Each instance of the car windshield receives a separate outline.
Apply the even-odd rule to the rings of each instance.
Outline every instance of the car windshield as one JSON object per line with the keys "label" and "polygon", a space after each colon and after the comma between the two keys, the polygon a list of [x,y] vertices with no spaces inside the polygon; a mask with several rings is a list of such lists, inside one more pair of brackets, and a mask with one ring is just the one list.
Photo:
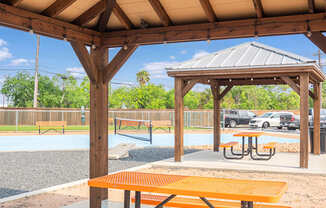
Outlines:
{"label": "car windshield", "polygon": [[266,113],[258,117],[263,118],[267,118],[271,116],[273,114],[271,113]]}

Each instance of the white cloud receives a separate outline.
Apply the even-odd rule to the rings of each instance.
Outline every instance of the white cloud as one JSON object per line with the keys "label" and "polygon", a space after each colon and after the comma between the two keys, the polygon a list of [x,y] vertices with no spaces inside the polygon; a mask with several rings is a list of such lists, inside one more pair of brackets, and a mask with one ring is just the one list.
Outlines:
{"label": "white cloud", "polygon": [[8,48],[4,47],[3,47],[1,48],[0,49],[0,61],[11,58],[12,56],[12,54],[10,53]]}
{"label": "white cloud", "polygon": [[32,62],[32,60],[28,60],[23,58],[17,58],[19,59],[15,59],[11,60],[10,64],[8,65],[13,66],[23,66],[30,65]]}
{"label": "white cloud", "polygon": [[174,56],[170,56],[170,59],[175,60],[177,58]]}
{"label": "white cloud", "polygon": [[83,68],[84,67],[70,67],[65,70],[72,76],[76,78],[81,78],[85,76],[86,76],[85,71]]}
{"label": "white cloud", "polygon": [[0,40],[0,46],[4,46],[8,44],[7,43],[5,40],[1,39]]}
{"label": "white cloud", "polygon": [[188,53],[187,52],[187,50],[183,50],[179,53],[184,54]]}
{"label": "white cloud", "polygon": [[200,58],[209,54],[207,51],[200,51],[198,52],[193,55],[193,59],[195,59]]}
{"label": "white cloud", "polygon": [[173,61],[175,62],[153,62],[145,64],[144,69],[145,70],[149,72],[151,76],[151,78],[166,78],[168,77],[166,71],[166,67],[170,67],[178,63],[178,62]]}

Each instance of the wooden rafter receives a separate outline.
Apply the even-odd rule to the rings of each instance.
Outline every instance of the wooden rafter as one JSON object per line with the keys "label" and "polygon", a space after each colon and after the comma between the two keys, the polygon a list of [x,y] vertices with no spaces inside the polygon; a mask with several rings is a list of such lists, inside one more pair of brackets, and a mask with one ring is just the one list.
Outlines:
{"label": "wooden rafter", "polygon": [[191,80],[187,81],[183,89],[183,96],[185,96],[193,87],[198,81],[199,80]]}
{"label": "wooden rafter", "polygon": [[232,86],[231,84],[227,86],[220,95],[219,98],[221,99],[232,89],[233,85]]}
{"label": "wooden rafter", "polygon": [[309,13],[314,13],[315,9],[315,4],[314,0],[307,0],[308,4],[308,7]]}
{"label": "wooden rafter", "polygon": [[113,12],[115,15],[119,20],[125,27],[125,28],[129,30],[133,28],[134,26],[131,21],[125,13],[120,7],[117,3],[116,3],[113,9]]}
{"label": "wooden rafter", "polygon": [[42,14],[47,16],[54,17],[58,15],[75,2],[78,0],[56,0],[55,2],[51,4],[48,8],[43,11]]}
{"label": "wooden rafter", "polygon": [[97,80],[97,72],[95,64],[84,44],[80,42],[76,41],[71,41],[70,43],[76,54],[79,60],[86,72],[90,80],[94,82]]}
{"label": "wooden rafter", "polygon": [[120,50],[112,60],[105,68],[105,73],[106,71],[105,77],[105,81],[109,82],[119,70],[128,59],[133,53],[137,48],[137,45],[129,45],[127,46],[120,49]]}
{"label": "wooden rafter", "polygon": [[116,2],[116,0],[106,0],[106,8],[105,10],[100,16],[97,27],[100,32],[104,32],[106,30],[107,24],[112,13],[114,6]]}
{"label": "wooden rafter", "polygon": [[11,5],[16,6],[20,4],[23,0],[7,0],[7,2]]}
{"label": "wooden rafter", "polygon": [[81,25],[81,26],[86,24],[88,23],[96,17],[96,16],[105,11],[106,7],[106,1],[101,0],[92,7],[83,13],[71,22],[74,24]]}
{"label": "wooden rafter", "polygon": [[261,18],[265,15],[264,14],[263,8],[261,0],[253,0],[254,8],[255,6],[256,14],[257,18]]}
{"label": "wooden rafter", "polygon": [[123,31],[115,31],[103,34],[104,37],[103,44],[108,47],[119,47],[126,43],[133,44],[156,44],[166,42],[179,42],[192,41],[207,40],[207,36],[211,39],[218,39],[237,38],[252,37],[257,35],[262,36],[282,35],[289,34],[299,34],[308,32],[307,23],[309,21],[310,30],[313,32],[318,31],[326,31],[326,20],[324,17],[324,13],[318,13],[316,14],[296,15],[280,17],[265,17],[260,19],[259,24],[258,25],[256,19],[239,20],[229,21],[220,21],[217,23],[208,23],[184,25],[142,29]]}
{"label": "wooden rafter", "polygon": [[314,32],[310,35],[312,36],[308,36],[306,33],[306,37],[319,48],[325,53],[326,53],[326,37],[320,32]]}
{"label": "wooden rafter", "polygon": [[99,44],[100,40],[100,33],[89,29],[80,27],[60,20],[48,17],[34,13],[18,8],[4,4],[0,3],[0,10],[1,8],[0,17],[0,25],[9,27],[25,31],[33,30],[37,34],[43,35],[54,38],[72,40],[80,41],[86,44]]}
{"label": "wooden rafter", "polygon": [[167,26],[172,25],[172,22],[170,18],[165,10],[159,0],[148,0],[152,7],[155,11],[158,16],[162,22],[164,26]]}
{"label": "wooden rafter", "polygon": [[199,0],[202,7],[210,23],[211,22],[215,22],[217,19],[216,15],[209,1],[210,0]]}

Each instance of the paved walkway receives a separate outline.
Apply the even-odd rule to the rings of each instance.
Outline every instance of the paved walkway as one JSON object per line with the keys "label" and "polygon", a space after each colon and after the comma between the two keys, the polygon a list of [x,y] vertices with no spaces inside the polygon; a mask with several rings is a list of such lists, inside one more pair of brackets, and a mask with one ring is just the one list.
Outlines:
{"label": "paved walkway", "polygon": [[302,174],[300,173],[319,174],[326,175],[326,154],[317,155],[309,154],[309,168],[305,169],[299,168],[299,153],[277,153],[271,160],[267,161],[259,161],[251,160],[249,156],[241,160],[228,160],[223,158],[223,152],[218,153],[210,151],[200,151],[183,156],[182,162],[174,162],[173,158],[165,160],[160,161],[153,163],[153,167],[158,166],[184,168],[200,168],[232,170],[253,171],[258,171],[284,173],[295,173]]}

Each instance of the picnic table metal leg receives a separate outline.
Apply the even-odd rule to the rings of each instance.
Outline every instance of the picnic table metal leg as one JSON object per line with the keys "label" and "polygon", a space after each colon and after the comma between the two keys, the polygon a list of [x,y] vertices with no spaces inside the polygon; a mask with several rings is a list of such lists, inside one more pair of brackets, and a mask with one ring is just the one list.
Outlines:
{"label": "picnic table metal leg", "polygon": [[141,204],[141,192],[137,191],[135,193],[135,208],[140,208]]}
{"label": "picnic table metal leg", "polygon": [[163,206],[164,205],[171,200],[177,196],[175,195],[171,195],[168,197],[159,204],[153,208],[162,208]]}
{"label": "picnic table metal leg", "polygon": [[210,208],[214,208],[214,206],[205,198],[204,197],[200,197],[201,200]]}
{"label": "picnic table metal leg", "polygon": [[241,201],[241,208],[253,208],[253,202],[251,201]]}
{"label": "picnic table metal leg", "polygon": [[124,193],[124,208],[130,208],[130,191],[129,190],[125,190]]}

